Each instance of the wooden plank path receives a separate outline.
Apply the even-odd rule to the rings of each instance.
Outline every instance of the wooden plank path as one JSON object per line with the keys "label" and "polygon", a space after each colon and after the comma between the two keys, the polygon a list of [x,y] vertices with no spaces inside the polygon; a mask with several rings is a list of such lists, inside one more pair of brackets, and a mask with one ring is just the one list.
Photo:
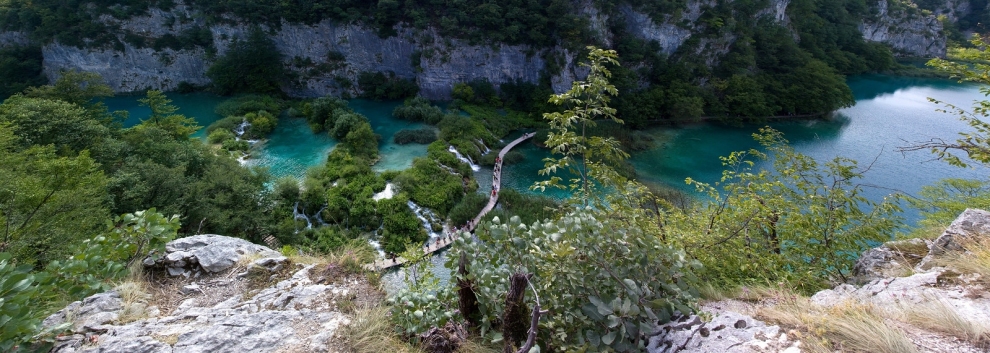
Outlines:
{"label": "wooden plank path", "polygon": [[[507,145],[499,152],[499,156],[494,169],[493,189],[497,191],[501,189],[501,180],[502,162],[506,153],[519,144],[524,141],[535,136],[535,133],[528,133],[513,141]],[[424,255],[428,255],[443,249],[452,244],[454,240],[453,233],[444,227],[444,236],[434,241],[423,247]],[[491,192],[488,203],[476,217],[469,222],[467,231],[473,233],[476,227],[487,213],[494,209],[498,200],[498,192]],[[403,265],[407,261],[401,257],[396,259],[382,259],[363,266],[366,270],[380,271]]]}

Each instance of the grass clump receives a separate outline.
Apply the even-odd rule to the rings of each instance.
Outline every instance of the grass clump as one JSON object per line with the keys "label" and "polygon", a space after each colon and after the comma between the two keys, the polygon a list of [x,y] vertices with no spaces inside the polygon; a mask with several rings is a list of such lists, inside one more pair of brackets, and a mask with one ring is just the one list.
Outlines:
{"label": "grass clump", "polygon": [[147,281],[144,277],[141,263],[136,261],[130,268],[128,276],[121,282],[115,286],[115,289],[121,297],[122,301],[122,309],[118,315],[117,323],[122,324],[140,320],[148,317],[148,313],[147,308],[152,298]]}
{"label": "grass clump", "polygon": [[965,250],[965,252],[959,254],[950,259],[945,260],[948,266],[956,269],[962,273],[972,273],[980,275],[979,280],[985,284],[990,284],[990,238],[984,237],[980,238],[970,237],[956,237],[956,239]]}
{"label": "grass clump", "polygon": [[354,316],[354,320],[345,328],[342,337],[347,337],[347,345],[356,353],[376,353],[380,352],[403,353],[419,352],[419,350],[402,341],[395,335],[394,326],[389,317],[390,308],[379,306],[359,309]]}
{"label": "grass clump", "polygon": [[983,348],[990,348],[990,326],[984,323],[973,322],[961,316],[958,311],[945,301],[935,298],[929,298],[920,304],[903,305],[894,311],[894,315],[900,320],[920,328],[943,333],[953,336]]}

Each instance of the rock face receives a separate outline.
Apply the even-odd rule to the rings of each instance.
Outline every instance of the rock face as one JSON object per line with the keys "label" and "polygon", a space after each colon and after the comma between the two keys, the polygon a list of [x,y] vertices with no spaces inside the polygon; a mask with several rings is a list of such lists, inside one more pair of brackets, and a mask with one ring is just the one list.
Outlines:
{"label": "rock face", "polygon": [[4,48],[10,46],[15,46],[26,45],[30,43],[28,36],[24,32],[9,31],[0,32],[0,48]]}
{"label": "rock face", "polygon": [[880,0],[875,4],[876,16],[872,19],[868,19],[860,26],[860,30],[866,40],[887,44],[895,50],[895,54],[911,56],[928,57],[944,57],[946,53],[946,46],[947,40],[942,31],[942,25],[934,15],[910,15],[906,13],[891,13],[888,4],[887,0]]}
{"label": "rock face", "polygon": [[733,353],[742,352],[778,352],[795,353],[800,352],[800,342],[793,340],[777,326],[770,326],[750,316],[731,311],[723,310],[718,303],[710,303],[702,307],[702,311],[716,314],[711,321],[705,322],[698,316],[685,317],[678,321],[664,325],[650,338],[647,351],[651,353],[692,353],[725,352]]}
{"label": "rock face", "polygon": [[940,255],[948,251],[959,251],[964,250],[959,243],[958,238],[981,237],[990,237],[990,212],[976,209],[966,209],[957,219],[953,221],[947,229],[936,239],[932,245],[929,255],[935,256]]}
{"label": "rock face", "polygon": [[263,258],[258,261],[273,262],[285,262],[286,258],[279,253],[266,247],[252,243],[242,239],[218,235],[208,234],[206,235],[199,235],[173,240],[166,245],[166,253],[156,262],[146,262],[146,266],[161,266],[169,269],[170,274],[174,276],[185,274],[190,272],[197,273],[201,270],[210,273],[222,272],[235,265],[242,256],[255,254]]}
{"label": "rock face", "polygon": [[289,278],[250,297],[244,293],[231,293],[222,298],[215,297],[229,287],[236,287],[242,279],[215,279],[204,282],[204,293],[191,294],[171,314],[124,323],[118,323],[118,312],[122,306],[120,294],[114,292],[102,293],[73,304],[45,320],[45,327],[55,326],[70,318],[74,324],[73,334],[63,338],[52,352],[100,352],[104,353],[153,352],[319,352],[330,351],[329,339],[351,320],[346,315],[337,311],[335,298],[346,298],[351,290],[348,283],[316,284],[309,277],[315,266],[311,265],[299,270]]}

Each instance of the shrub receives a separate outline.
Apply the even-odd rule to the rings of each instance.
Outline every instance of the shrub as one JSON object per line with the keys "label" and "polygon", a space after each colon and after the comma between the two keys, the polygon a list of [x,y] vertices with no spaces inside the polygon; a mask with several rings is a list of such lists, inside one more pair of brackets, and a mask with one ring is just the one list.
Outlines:
{"label": "shrub", "polygon": [[255,95],[245,95],[228,99],[216,106],[215,111],[218,115],[225,117],[234,116],[242,116],[248,113],[264,111],[272,115],[277,115],[285,108],[286,103],[280,99],[266,95]]}
{"label": "shrub", "polygon": [[392,113],[395,118],[410,121],[423,122],[435,125],[442,119],[444,115],[440,108],[435,106],[431,105],[429,101],[421,97],[417,97],[405,101],[404,105],[395,108]]}
{"label": "shrub", "polygon": [[281,93],[279,84],[286,76],[281,60],[281,54],[271,39],[267,37],[260,28],[256,28],[251,31],[246,39],[235,38],[224,56],[220,58],[207,70],[206,75],[212,80],[214,89],[218,94],[226,95],[237,93],[270,93],[277,94]]}
{"label": "shrub", "polygon": [[430,128],[422,128],[424,129],[406,130],[408,129],[401,130],[395,134],[393,138],[395,143],[398,144],[403,145],[411,143],[424,144],[429,144],[437,140],[437,134],[435,130]]}
{"label": "shrub", "polygon": [[476,216],[485,207],[489,200],[488,196],[477,193],[468,193],[451,210],[448,215],[449,223],[454,226],[460,226],[465,224]]}
{"label": "shrub", "polygon": [[392,100],[415,96],[419,89],[415,82],[408,79],[397,77],[393,71],[386,74],[381,72],[360,72],[358,79],[358,85],[362,92],[362,97],[379,100]]}
{"label": "shrub", "polygon": [[222,129],[215,129],[209,134],[207,139],[209,143],[217,144],[221,144],[225,143],[229,140],[234,140],[235,136],[230,130]]}

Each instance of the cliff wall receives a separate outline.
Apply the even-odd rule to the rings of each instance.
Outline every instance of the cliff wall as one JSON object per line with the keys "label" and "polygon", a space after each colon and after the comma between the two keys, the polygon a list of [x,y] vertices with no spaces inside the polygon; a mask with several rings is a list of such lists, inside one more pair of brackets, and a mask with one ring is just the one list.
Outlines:
{"label": "cliff wall", "polygon": [[902,56],[937,57],[945,57],[947,40],[942,30],[942,25],[937,19],[935,15],[910,15],[906,13],[892,13],[887,0],[876,1],[875,7],[877,15],[873,19],[868,19],[860,26],[860,30],[866,40],[886,44],[895,50],[895,54]]}
{"label": "cliff wall", "polygon": [[[355,83],[360,72],[392,72],[398,77],[414,79],[420,87],[422,96],[432,99],[448,99],[453,84],[482,78],[496,84],[517,80],[535,83],[549,66],[547,60],[552,57],[558,70],[550,73],[554,91],[568,90],[572,81],[585,75],[573,52],[560,48],[533,48],[526,46],[494,45],[472,45],[460,40],[442,37],[433,30],[416,30],[399,27],[396,36],[383,38],[373,29],[353,24],[342,24],[327,20],[313,25],[283,23],[276,29],[268,29],[287,64],[297,74],[298,80],[284,88],[291,95],[307,97],[358,93]],[[84,70],[101,74],[115,91],[126,92],[148,89],[175,90],[181,82],[199,85],[210,83],[205,74],[215,55],[222,55],[233,39],[247,34],[249,25],[208,25],[217,53],[212,53],[202,48],[181,50],[141,48],[128,44],[116,48],[94,49],[73,47],[54,42],[43,46],[44,70],[50,79],[56,80],[61,70]],[[614,35],[609,28],[608,21],[623,21],[628,32],[640,38],[658,42],[664,55],[674,53],[690,38],[705,28],[698,20],[707,7],[715,3],[710,0],[692,0],[676,17],[668,16],[659,22],[627,5],[620,6],[617,18],[610,18],[586,1],[576,3],[590,20],[592,31],[600,44],[611,46]],[[940,24],[933,16],[908,18],[888,14],[886,0],[877,1],[878,15],[860,27],[866,39],[889,44],[899,53],[920,56],[945,56],[945,41]],[[180,34],[189,29],[207,25],[202,18],[181,3],[168,11],[152,9],[142,16],[120,21],[108,16],[102,19],[128,33],[151,39]],[[732,46],[736,38],[731,32],[718,37],[702,39],[694,50],[694,57],[712,67]],[[766,8],[758,13],[786,26],[790,21],[786,11],[791,0],[772,0]],[[0,45],[23,42],[27,37],[20,33],[0,33]],[[313,70],[321,64],[332,64],[329,70]],[[343,61],[333,62],[331,54],[344,56]],[[310,66],[292,66],[292,62],[308,62]]]}

